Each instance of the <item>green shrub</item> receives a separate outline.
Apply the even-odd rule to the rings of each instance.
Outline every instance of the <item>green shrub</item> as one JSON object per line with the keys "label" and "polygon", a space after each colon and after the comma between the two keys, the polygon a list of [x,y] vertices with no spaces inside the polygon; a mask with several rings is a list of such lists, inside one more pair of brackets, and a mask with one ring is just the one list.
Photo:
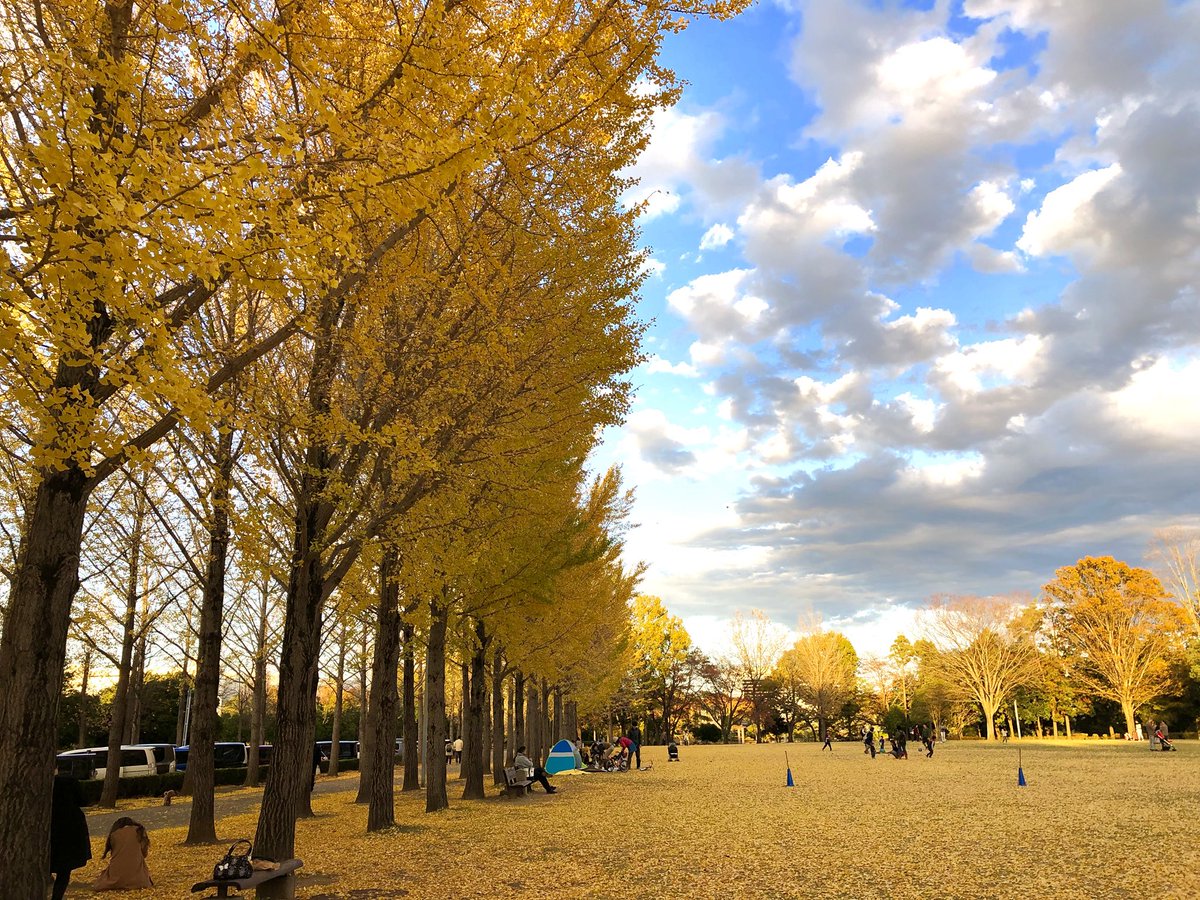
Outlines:
{"label": "green shrub", "polygon": [[[162,775],[151,775],[127,778],[121,778],[118,783],[118,798],[127,798],[160,796],[168,790],[180,791],[185,773],[174,772]],[[80,782],[88,805],[95,805],[99,801],[103,788],[102,778]]]}
{"label": "green shrub", "polygon": [[722,737],[722,733],[721,729],[718,725],[711,723],[704,723],[693,727],[692,732],[697,741],[701,743],[717,743],[721,741]]}

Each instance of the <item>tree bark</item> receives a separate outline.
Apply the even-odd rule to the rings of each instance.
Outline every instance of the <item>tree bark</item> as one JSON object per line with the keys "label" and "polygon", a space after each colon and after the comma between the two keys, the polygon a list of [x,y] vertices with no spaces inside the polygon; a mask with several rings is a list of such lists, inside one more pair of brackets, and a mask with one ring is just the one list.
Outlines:
{"label": "tree bark", "polygon": [[537,741],[537,755],[533,758],[540,764],[544,764],[551,745],[550,734],[551,725],[550,712],[550,705],[551,692],[550,687],[544,677],[539,679],[540,685],[538,728]]}
{"label": "tree bark", "polygon": [[368,832],[377,831],[395,826],[394,781],[397,691],[397,670],[400,652],[400,635],[399,588],[395,580],[396,556],[394,551],[385,550],[379,564],[379,600],[377,608],[377,631],[373,656],[371,688],[369,694],[368,721],[370,736],[370,761],[367,766],[369,791]]}
{"label": "tree bark", "polygon": [[144,532],[144,498],[136,489],[133,493],[134,515],[129,550],[129,567],[126,588],[126,605],[121,656],[111,709],[106,770],[100,799],[97,805],[103,808],[115,808],[117,799],[122,746],[127,724],[129,687],[132,671],[132,661],[140,576],[141,548]]}
{"label": "tree bark", "polygon": [[264,732],[267,688],[266,681],[268,624],[270,573],[265,573],[261,587],[256,638],[254,666],[254,690],[252,706],[251,735],[251,745],[248,751],[248,766],[245,785],[256,786],[260,779],[260,748],[265,742]]}
{"label": "tree bark", "polygon": [[485,748],[483,736],[484,709],[486,689],[486,657],[488,638],[483,621],[477,621],[475,629],[475,644],[469,663],[468,688],[464,695],[464,727],[463,731],[464,749],[460,773],[465,782],[462,799],[481,799],[485,798],[484,781],[484,768]]}
{"label": "tree bark", "polygon": [[82,471],[74,466],[42,475],[23,532],[0,640],[0,756],[0,876],[0,898],[43,898],[49,848],[50,806],[54,769],[56,725],[72,603],[78,587],[79,555],[87,505],[92,487]]}
{"label": "tree bark", "polygon": [[445,703],[445,651],[448,610],[437,602],[431,602],[431,619],[426,651],[425,684],[425,694],[428,710],[427,738],[424,749],[426,779],[426,812],[434,812],[449,807],[446,785],[446,762],[444,745],[448,730]]}
{"label": "tree bark", "polygon": [[[361,635],[358,676],[359,693],[358,702],[358,718],[356,736],[359,743],[360,763],[361,774],[365,765],[369,768],[369,760],[373,758],[372,733],[368,726],[369,704],[370,700],[368,687],[370,666],[368,662],[368,653],[373,649],[369,644],[368,628],[364,622]],[[392,669],[393,679],[393,694],[395,697],[396,666]],[[360,774],[360,795],[363,788]],[[361,799],[356,798],[356,802],[365,802],[365,798]],[[368,783],[370,776],[368,771],[367,775]],[[394,751],[392,757],[394,767]]]}
{"label": "tree bark", "polygon": [[420,790],[418,751],[419,736],[416,709],[414,627],[406,620],[402,626],[402,638],[403,642],[402,655],[403,664],[402,683],[402,732],[404,743],[402,792]]}
{"label": "tree bark", "polygon": [[279,672],[277,708],[277,737],[273,750],[254,843],[258,854],[275,859],[291,859],[294,855],[296,817],[309,809],[308,800],[312,782],[315,723],[315,696],[324,586],[324,572],[320,546],[329,515],[317,498],[323,493],[327,458],[321,450],[310,448],[298,500],[292,570],[287,593]]}
{"label": "tree bark", "polygon": [[540,714],[538,706],[538,680],[535,675],[526,679],[526,694],[525,729],[524,744],[531,759],[536,763],[540,762],[538,751],[538,737],[540,729]]}
{"label": "tree bark", "polygon": [[492,732],[491,755],[493,779],[495,784],[504,784],[503,771],[505,763],[505,708],[503,686],[503,665],[501,648],[497,645],[494,651],[491,676],[492,682]]}
{"label": "tree bark", "polygon": [[134,625],[137,635],[135,640],[133,659],[131,664],[130,687],[127,696],[126,735],[125,744],[140,744],[141,736],[142,694],[144,689],[146,653],[146,634],[148,611],[144,591],[140,591],[142,598],[142,613],[138,625]]}
{"label": "tree bark", "polygon": [[201,604],[195,694],[193,701],[192,728],[188,764],[191,780],[192,801],[186,845],[215,843],[215,772],[214,753],[219,721],[218,717],[220,660],[228,545],[230,536],[229,519],[229,501],[233,464],[232,451],[233,431],[226,428],[219,432],[215,476],[211,499],[212,519],[209,530],[209,553]]}
{"label": "tree bark", "polygon": [[553,702],[552,706],[553,714],[551,732],[549,743],[550,747],[559,740],[563,739],[565,735],[563,731],[563,704],[561,691],[558,687],[554,687],[552,691]]}
{"label": "tree bark", "polygon": [[335,678],[335,699],[332,724],[330,760],[328,770],[328,775],[334,777],[338,775],[340,770],[340,758],[341,724],[344,698],[345,666],[346,646],[348,634],[348,625],[343,620],[338,646],[337,668]]}
{"label": "tree bark", "polygon": [[512,745],[509,752],[506,756],[506,761],[512,759],[518,746],[524,745],[528,748],[528,736],[525,725],[525,701],[526,695],[524,674],[519,671],[514,674],[514,683],[512,699],[514,714],[514,724],[512,734]]}
{"label": "tree bark", "polygon": [[1121,703],[1122,710],[1124,714],[1126,722],[1126,733],[1130,735],[1136,735],[1136,727],[1135,708],[1132,699],[1128,698],[1124,698]]}
{"label": "tree bark", "polygon": [[87,746],[87,731],[88,727],[87,704],[88,698],[87,691],[93,650],[90,646],[85,646],[84,650],[79,697],[78,724],[78,733],[77,748],[83,748]]}

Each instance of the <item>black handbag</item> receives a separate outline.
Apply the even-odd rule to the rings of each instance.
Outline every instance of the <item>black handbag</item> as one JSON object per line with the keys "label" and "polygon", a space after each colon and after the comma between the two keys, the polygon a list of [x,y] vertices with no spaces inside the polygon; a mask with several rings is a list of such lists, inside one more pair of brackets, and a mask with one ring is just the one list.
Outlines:
{"label": "black handbag", "polygon": [[[213,880],[234,880],[250,878],[253,874],[251,854],[253,845],[248,839],[241,839],[232,844],[222,859],[214,866],[213,875]],[[239,846],[245,844],[245,851],[238,853]]]}

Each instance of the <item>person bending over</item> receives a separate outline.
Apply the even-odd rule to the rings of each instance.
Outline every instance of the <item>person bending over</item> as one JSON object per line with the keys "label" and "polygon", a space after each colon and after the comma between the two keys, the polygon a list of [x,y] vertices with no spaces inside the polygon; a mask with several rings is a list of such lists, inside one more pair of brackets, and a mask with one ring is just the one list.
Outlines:
{"label": "person bending over", "polygon": [[547,794],[551,794],[555,793],[557,789],[551,786],[542,767],[536,765],[525,755],[526,747],[522,745],[517,748],[517,752],[513,762],[516,767],[524,768],[532,772],[532,778],[540,783]]}
{"label": "person bending over", "polygon": [[128,817],[121,817],[114,822],[106,841],[102,859],[111,856],[111,860],[95,881],[93,887],[94,891],[115,890],[132,890],[153,887],[153,883],[146,863],[150,842],[143,825]]}

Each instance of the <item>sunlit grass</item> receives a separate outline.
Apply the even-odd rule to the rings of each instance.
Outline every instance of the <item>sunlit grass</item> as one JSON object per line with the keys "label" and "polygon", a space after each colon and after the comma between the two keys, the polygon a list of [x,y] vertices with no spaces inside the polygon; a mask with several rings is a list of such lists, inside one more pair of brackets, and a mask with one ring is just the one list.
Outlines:
{"label": "sunlit grass", "polygon": [[[1174,754],[1150,753],[1145,745],[1116,742],[1012,742],[1004,746],[953,742],[938,747],[931,761],[914,745],[908,761],[863,756],[861,744],[839,743],[832,755],[813,744],[681,748],[682,762],[668,765],[664,748],[646,748],[643,758],[652,771],[613,775],[560,775],[558,795],[475,802],[456,801],[461,785],[450,782],[451,810],[426,816],[421,795],[400,795],[395,833],[365,836],[366,808],[353,805],[353,792],[316,797],[317,818],[299,822],[297,853],[305,862],[298,895],[304,897],[771,897],[1070,897],[1200,897],[1200,745],[1188,741]],[[154,831],[151,865],[157,888],[134,896],[185,897],[192,883],[207,875],[223,848],[181,848],[184,828]],[[256,813],[220,821],[222,838],[253,837]],[[1017,787],[1018,747],[1028,787]],[[786,788],[785,751],[797,786]],[[95,877],[95,861],[78,880]]]}

